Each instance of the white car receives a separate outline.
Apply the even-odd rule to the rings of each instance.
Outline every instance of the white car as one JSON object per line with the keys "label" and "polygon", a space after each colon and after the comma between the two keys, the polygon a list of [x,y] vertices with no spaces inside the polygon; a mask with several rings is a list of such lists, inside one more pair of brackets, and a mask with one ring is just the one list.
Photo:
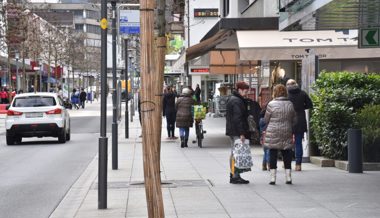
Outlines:
{"label": "white car", "polygon": [[21,143],[23,137],[44,137],[48,136],[53,137],[58,137],[59,143],[64,143],[70,139],[70,118],[69,114],[64,106],[63,100],[55,93],[40,93],[28,93],[16,95],[8,109],[5,121],[6,133],[6,140],[8,145],[12,145],[16,143]]}

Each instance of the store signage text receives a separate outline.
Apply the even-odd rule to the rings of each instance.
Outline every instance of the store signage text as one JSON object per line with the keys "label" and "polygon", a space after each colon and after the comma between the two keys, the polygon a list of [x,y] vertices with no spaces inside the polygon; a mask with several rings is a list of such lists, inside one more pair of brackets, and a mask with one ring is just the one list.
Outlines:
{"label": "store signage text", "polygon": [[217,17],[219,16],[218,9],[216,8],[204,8],[202,9],[194,9],[194,17]]}
{"label": "store signage text", "polygon": [[[309,55],[307,54],[299,54],[297,55],[291,55],[292,59],[301,59],[309,57]],[[320,57],[318,58],[327,58],[327,54],[320,54],[316,56]]]}
{"label": "store signage text", "polygon": [[358,37],[351,38],[347,37],[342,37],[340,38],[315,38],[317,39],[309,38],[283,38],[283,40],[292,43],[300,42],[305,43],[322,42],[330,42],[332,43],[336,41],[341,42],[347,42],[351,41],[356,42],[358,41]]}
{"label": "store signage text", "polygon": [[209,73],[209,68],[193,68],[192,70],[191,68],[191,73]]}

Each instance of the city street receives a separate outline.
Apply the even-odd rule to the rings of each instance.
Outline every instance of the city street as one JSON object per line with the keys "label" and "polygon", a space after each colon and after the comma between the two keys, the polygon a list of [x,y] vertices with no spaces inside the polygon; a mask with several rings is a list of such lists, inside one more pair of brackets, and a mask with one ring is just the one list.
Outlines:
{"label": "city street", "polygon": [[[5,134],[0,135],[0,205],[1,217],[48,217],[59,203],[73,184],[86,168],[97,153],[98,149],[99,125],[99,103],[87,104],[87,109],[73,110],[70,111],[71,117],[71,140],[63,144],[58,143],[57,138],[24,138],[20,145],[7,146],[5,142]],[[107,133],[111,131],[112,114],[110,105],[109,104]],[[0,122],[5,122],[2,118]],[[4,132],[5,128],[0,131]]]}

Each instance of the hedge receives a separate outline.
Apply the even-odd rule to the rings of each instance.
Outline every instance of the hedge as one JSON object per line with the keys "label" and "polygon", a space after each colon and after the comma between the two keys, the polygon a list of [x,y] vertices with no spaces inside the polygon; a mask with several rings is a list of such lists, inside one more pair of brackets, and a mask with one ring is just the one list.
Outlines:
{"label": "hedge", "polygon": [[380,104],[380,74],[370,74],[346,72],[322,72],[313,86],[314,92],[311,96],[314,104],[314,108],[312,112],[311,122],[311,126],[315,141],[323,156],[334,159],[347,160],[347,130],[355,126],[355,118],[357,113],[366,105],[375,105]]}

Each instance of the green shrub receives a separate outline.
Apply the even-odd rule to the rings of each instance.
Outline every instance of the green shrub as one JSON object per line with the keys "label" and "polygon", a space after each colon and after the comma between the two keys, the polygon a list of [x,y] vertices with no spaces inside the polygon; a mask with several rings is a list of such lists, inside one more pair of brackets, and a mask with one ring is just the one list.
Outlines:
{"label": "green shrub", "polygon": [[363,147],[364,161],[369,162],[380,162],[380,105],[366,105],[363,109],[358,112],[356,119],[357,124],[362,130],[364,141]]}
{"label": "green shrub", "polygon": [[324,156],[334,159],[347,159],[346,144],[347,146],[347,130],[354,126],[356,113],[367,104],[380,104],[380,75],[374,74],[367,75],[362,73],[338,72],[322,72],[312,88],[316,91],[311,95],[314,105],[311,120],[311,127],[315,137],[315,141]]}

